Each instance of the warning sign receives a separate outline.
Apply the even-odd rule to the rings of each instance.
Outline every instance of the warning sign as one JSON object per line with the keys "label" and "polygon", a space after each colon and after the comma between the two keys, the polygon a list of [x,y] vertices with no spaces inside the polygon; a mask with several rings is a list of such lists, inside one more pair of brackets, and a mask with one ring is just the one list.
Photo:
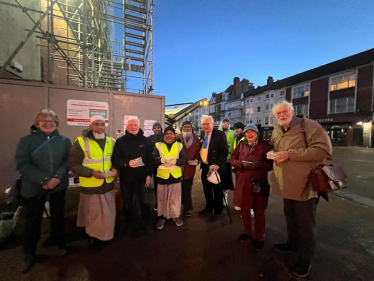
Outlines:
{"label": "warning sign", "polygon": [[100,115],[104,117],[106,125],[107,127],[109,122],[108,117],[108,103],[106,102],[89,101],[79,100],[67,100],[67,124],[73,126],[88,126],[91,117],[96,115]]}

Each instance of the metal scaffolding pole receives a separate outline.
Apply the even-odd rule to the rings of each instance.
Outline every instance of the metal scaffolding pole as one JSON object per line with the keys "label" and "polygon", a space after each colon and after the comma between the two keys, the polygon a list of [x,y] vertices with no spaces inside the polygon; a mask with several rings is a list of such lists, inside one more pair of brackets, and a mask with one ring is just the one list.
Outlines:
{"label": "metal scaffolding pole", "polygon": [[[25,22],[26,38],[16,48],[0,69],[0,73],[6,69],[24,46],[28,39],[34,34],[41,42],[37,44],[41,49],[41,55],[47,63],[48,80],[54,83],[54,76],[64,75],[67,84],[71,83],[79,86],[109,89],[116,91],[132,91],[145,94],[152,94],[153,84],[153,0],[122,0],[122,2],[111,0],[42,0],[40,6],[45,8],[44,12],[20,3],[21,0],[14,0],[14,4],[0,1],[11,9],[20,8],[34,24],[32,28],[28,30]],[[34,20],[30,14],[32,12],[39,20]],[[59,73],[58,69],[64,72]]]}

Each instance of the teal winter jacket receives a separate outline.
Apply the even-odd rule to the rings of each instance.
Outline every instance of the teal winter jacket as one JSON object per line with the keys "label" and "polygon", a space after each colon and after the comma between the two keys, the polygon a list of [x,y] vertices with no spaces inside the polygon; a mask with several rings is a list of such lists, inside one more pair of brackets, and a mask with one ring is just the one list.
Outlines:
{"label": "teal winter jacket", "polygon": [[52,178],[56,178],[60,180],[60,182],[54,189],[48,192],[53,193],[67,188],[69,183],[68,178],[68,173],[69,169],[68,160],[69,151],[72,146],[71,141],[66,137],[59,134],[57,129],[48,136],[33,125],[31,128],[31,134],[21,138],[17,146],[15,158],[16,166],[22,177],[22,181],[21,196],[27,198],[36,197],[43,191],[42,187]]}

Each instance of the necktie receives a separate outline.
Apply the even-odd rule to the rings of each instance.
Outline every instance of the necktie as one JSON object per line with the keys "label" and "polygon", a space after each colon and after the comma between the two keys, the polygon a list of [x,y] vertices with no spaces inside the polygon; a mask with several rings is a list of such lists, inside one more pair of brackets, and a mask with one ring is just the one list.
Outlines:
{"label": "necktie", "polygon": [[207,164],[207,154],[208,150],[207,152],[208,142],[208,134],[206,134],[204,138],[203,146],[202,147],[200,153],[201,158],[202,162]]}

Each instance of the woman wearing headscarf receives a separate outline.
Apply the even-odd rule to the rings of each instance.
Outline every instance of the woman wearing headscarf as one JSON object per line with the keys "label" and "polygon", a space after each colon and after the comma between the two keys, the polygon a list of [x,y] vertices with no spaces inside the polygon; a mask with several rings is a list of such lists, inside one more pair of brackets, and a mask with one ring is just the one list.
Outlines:
{"label": "woman wearing headscarf", "polygon": [[256,249],[260,251],[264,248],[265,230],[265,211],[267,207],[270,187],[267,178],[268,171],[272,170],[272,161],[266,158],[266,154],[270,149],[270,145],[264,141],[259,141],[258,136],[259,131],[256,126],[252,124],[248,124],[243,131],[245,139],[238,144],[231,156],[231,163],[237,172],[237,179],[234,194],[234,205],[241,207],[242,218],[244,225],[244,233],[238,238],[242,242],[247,242],[253,235],[252,219],[250,210],[254,209],[254,234],[255,238],[254,245]]}
{"label": "woman wearing headscarf", "polygon": [[163,141],[156,143],[154,150],[154,162],[157,167],[157,188],[158,220],[156,228],[160,230],[162,229],[167,218],[168,219],[173,218],[177,226],[182,226],[183,222],[180,215],[181,211],[181,193],[182,171],[182,166],[186,164],[188,160],[185,150],[182,143],[176,141],[175,131],[173,127],[167,127],[164,132],[164,137]]}
{"label": "woman wearing headscarf", "polygon": [[51,244],[56,244],[58,248],[55,253],[58,255],[62,255],[66,254],[63,236],[64,222],[65,192],[69,184],[68,177],[68,173],[69,169],[68,160],[69,151],[72,145],[70,140],[66,137],[59,134],[57,128],[59,124],[59,119],[57,114],[51,110],[45,109],[36,114],[35,123],[31,128],[31,134],[21,138],[18,144],[15,157],[16,166],[22,177],[22,181],[21,194],[26,217],[24,235],[25,239],[24,246],[24,259],[21,268],[21,272],[27,272],[35,264],[35,255],[38,241],[40,237],[40,233],[45,203],[48,199],[50,205],[51,227],[51,236],[49,240]]}

